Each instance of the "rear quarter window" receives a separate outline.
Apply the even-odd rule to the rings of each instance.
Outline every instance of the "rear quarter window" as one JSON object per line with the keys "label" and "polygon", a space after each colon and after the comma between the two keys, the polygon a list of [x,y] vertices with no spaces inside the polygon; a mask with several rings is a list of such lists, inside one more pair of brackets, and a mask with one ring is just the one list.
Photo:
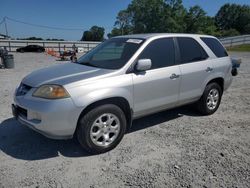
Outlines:
{"label": "rear quarter window", "polygon": [[201,38],[201,39],[212,51],[217,57],[224,57],[228,56],[228,54],[225,49],[218,40],[214,38],[202,37]]}

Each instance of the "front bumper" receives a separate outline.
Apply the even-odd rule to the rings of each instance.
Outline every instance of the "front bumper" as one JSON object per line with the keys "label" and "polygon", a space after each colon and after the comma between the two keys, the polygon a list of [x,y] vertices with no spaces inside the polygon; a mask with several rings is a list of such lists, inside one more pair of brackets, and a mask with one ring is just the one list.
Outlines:
{"label": "front bumper", "polygon": [[68,139],[72,138],[76,128],[78,119],[82,110],[81,108],[75,106],[71,98],[52,100],[42,99],[34,97],[27,95],[29,96],[23,95],[25,96],[16,96],[14,99],[14,103],[12,106],[12,110],[13,114],[20,123],[25,125],[34,130],[49,138],[56,139]]}

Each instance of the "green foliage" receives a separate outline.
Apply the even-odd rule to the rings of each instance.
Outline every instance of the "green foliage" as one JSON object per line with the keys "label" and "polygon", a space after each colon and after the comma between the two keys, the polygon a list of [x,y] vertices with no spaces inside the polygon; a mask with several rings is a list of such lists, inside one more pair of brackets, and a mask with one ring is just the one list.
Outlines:
{"label": "green foliage", "polygon": [[206,34],[218,36],[229,36],[241,34],[250,33],[250,8],[246,5],[227,4],[223,5],[216,15],[215,17],[211,17],[199,6],[190,7],[188,11],[184,7],[181,0],[132,0],[132,1],[125,10],[122,10],[118,13],[113,30],[108,35],[108,37],[130,34],[143,33],[161,33],[161,32],[195,33]]}
{"label": "green foliage", "polygon": [[53,38],[49,38],[45,40],[50,41],[64,41],[64,39],[59,39]]}
{"label": "green foliage", "polygon": [[244,34],[250,33],[250,6],[246,5],[228,4],[226,4],[222,6],[216,15],[215,18],[216,25],[218,26],[219,30],[225,30],[234,29],[238,31],[239,33]]}
{"label": "green foliage", "polygon": [[182,3],[182,0],[166,0],[165,3],[164,20],[163,25],[164,23],[164,28],[165,28],[163,32],[170,32],[174,33],[178,32],[181,33],[186,32],[186,28],[185,17],[187,13],[187,11],[184,7]]}
{"label": "green foliage", "polygon": [[[131,16],[129,11],[125,10],[121,10],[118,14],[116,19],[118,20],[115,22],[115,26],[119,27],[120,29],[120,35],[129,34],[130,34],[132,29],[131,26]],[[115,30],[114,32],[116,32]]]}
{"label": "green foliage", "polygon": [[104,40],[104,36],[105,30],[103,27],[94,26],[88,31],[84,31],[83,35],[81,39],[81,41],[102,41]]}
{"label": "green foliage", "polygon": [[212,24],[214,24],[213,23],[210,17],[206,16],[206,14],[204,10],[199,6],[196,5],[196,6],[191,7],[185,17],[186,28],[186,32],[189,33],[203,33],[206,27]]}
{"label": "green foliage", "polygon": [[120,35],[135,33],[151,33],[174,32],[201,33],[212,34],[216,34],[216,28],[214,24],[214,20],[210,17],[207,16],[205,11],[201,7],[197,6],[191,7],[188,12],[184,7],[181,0],[133,0],[128,6],[126,10],[123,10],[118,13],[115,24],[115,27],[108,36],[110,37]]}
{"label": "green foliage", "polygon": [[60,39],[52,38],[44,39],[40,37],[28,37],[26,38],[17,38],[17,40],[41,40],[54,41],[64,41],[64,39]]}
{"label": "green foliage", "polygon": [[220,32],[221,36],[226,37],[228,37],[240,35],[240,33],[235,29],[230,29],[228,30],[223,30]]}
{"label": "green foliage", "polygon": [[119,29],[116,27],[112,29],[111,33],[108,33],[107,37],[108,35],[108,39],[109,38],[116,36],[122,35],[122,29]]}
{"label": "green foliage", "polygon": [[133,0],[131,4],[130,3],[127,9],[127,11],[131,14],[128,14],[132,16],[131,20],[131,24],[133,28],[133,32],[136,33],[144,33],[159,32],[163,32],[162,22],[164,22],[164,6],[165,4],[163,0]]}
{"label": "green foliage", "polygon": [[25,38],[17,38],[17,40],[43,40],[43,38],[37,37],[29,37]]}
{"label": "green foliage", "polygon": [[237,46],[227,48],[228,51],[239,51],[246,52],[250,52],[250,44],[245,44]]}

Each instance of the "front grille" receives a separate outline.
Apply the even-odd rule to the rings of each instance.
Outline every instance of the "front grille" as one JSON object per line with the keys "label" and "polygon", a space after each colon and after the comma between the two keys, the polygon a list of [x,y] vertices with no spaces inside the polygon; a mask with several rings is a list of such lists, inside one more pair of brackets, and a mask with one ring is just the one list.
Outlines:
{"label": "front grille", "polygon": [[17,96],[21,96],[26,94],[32,87],[25,84],[21,83],[17,90],[16,95]]}
{"label": "front grille", "polygon": [[25,117],[26,119],[27,117],[27,110],[19,106],[17,106],[17,113],[20,115]]}

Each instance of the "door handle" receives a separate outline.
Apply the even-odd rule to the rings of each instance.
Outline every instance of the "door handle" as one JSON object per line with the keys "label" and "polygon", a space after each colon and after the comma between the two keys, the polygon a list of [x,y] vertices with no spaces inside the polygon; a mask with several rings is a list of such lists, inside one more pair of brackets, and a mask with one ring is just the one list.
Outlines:
{"label": "door handle", "polygon": [[179,78],[179,75],[176,75],[174,72],[170,77],[170,79],[174,79]]}
{"label": "door handle", "polygon": [[214,68],[208,67],[207,68],[205,71],[207,72],[211,72],[213,69]]}

